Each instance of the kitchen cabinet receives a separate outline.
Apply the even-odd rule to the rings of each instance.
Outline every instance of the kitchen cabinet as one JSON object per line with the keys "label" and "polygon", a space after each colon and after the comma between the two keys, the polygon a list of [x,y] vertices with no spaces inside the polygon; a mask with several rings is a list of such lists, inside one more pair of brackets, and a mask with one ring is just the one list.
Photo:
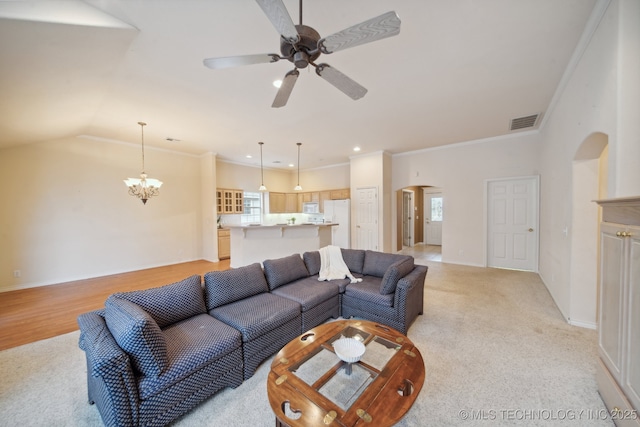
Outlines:
{"label": "kitchen cabinet", "polygon": [[230,229],[218,229],[218,259],[226,259],[230,258]]}
{"label": "kitchen cabinet", "polygon": [[265,211],[271,214],[276,213],[301,213],[303,210],[303,203],[310,202],[317,202],[319,206],[319,212],[322,214],[325,200],[329,200],[350,199],[350,188],[320,191],[306,192],[285,193],[279,192],[269,192],[268,197],[268,204]]}
{"label": "kitchen cabinet", "polygon": [[268,197],[268,206],[267,213],[285,213],[286,205],[286,193],[273,192],[269,192]]}
{"label": "kitchen cabinet", "polygon": [[600,280],[598,346],[599,360],[597,366],[596,376],[600,393],[609,411],[615,411],[620,415],[615,424],[640,426],[640,421],[624,414],[638,414],[640,410],[640,198],[598,200],[602,210],[602,222],[600,226]]}
{"label": "kitchen cabinet", "polygon": [[217,189],[216,192],[217,214],[242,214],[244,211],[244,194],[243,190],[235,189]]}
{"label": "kitchen cabinet", "polygon": [[342,189],[332,190],[330,192],[330,198],[331,200],[350,199],[350,189],[348,188],[344,188],[346,189]]}
{"label": "kitchen cabinet", "polygon": [[286,193],[285,196],[285,213],[292,213],[301,212],[301,209],[299,209],[298,204],[298,193]]}

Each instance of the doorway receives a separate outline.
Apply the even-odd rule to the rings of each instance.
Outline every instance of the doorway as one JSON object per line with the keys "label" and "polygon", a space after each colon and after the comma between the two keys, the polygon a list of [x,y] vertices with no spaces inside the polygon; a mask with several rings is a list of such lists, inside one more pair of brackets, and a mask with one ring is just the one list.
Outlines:
{"label": "doorway", "polygon": [[[416,262],[442,261],[442,221],[438,221],[437,225],[439,237],[439,241],[428,245],[425,239],[427,222],[431,220],[430,201],[427,208],[426,198],[433,193],[435,197],[438,193],[442,198],[442,189],[431,186],[421,185],[407,187],[397,190],[396,199],[396,249],[399,253],[413,256]],[[439,212],[443,220],[442,209],[443,203],[440,203]]]}

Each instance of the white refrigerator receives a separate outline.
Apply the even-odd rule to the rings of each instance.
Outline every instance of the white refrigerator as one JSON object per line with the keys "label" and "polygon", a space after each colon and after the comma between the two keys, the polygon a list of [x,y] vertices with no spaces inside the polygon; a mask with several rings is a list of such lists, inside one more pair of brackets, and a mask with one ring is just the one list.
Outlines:
{"label": "white refrigerator", "polygon": [[331,227],[332,231],[332,245],[338,246],[342,248],[349,249],[350,247],[350,199],[345,199],[341,200],[328,200],[324,201],[324,221],[339,224]]}

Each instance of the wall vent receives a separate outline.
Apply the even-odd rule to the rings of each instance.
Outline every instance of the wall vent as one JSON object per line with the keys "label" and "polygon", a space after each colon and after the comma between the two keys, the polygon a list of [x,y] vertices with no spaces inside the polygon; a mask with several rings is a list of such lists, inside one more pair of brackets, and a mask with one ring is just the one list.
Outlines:
{"label": "wall vent", "polygon": [[517,130],[534,127],[537,123],[540,114],[536,114],[512,119],[510,123],[510,130],[512,131]]}

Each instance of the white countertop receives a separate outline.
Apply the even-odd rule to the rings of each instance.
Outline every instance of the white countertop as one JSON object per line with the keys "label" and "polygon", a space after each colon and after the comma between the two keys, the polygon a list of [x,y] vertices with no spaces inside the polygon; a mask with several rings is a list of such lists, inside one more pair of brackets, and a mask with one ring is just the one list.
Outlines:
{"label": "white countertop", "polygon": [[253,225],[226,225],[222,228],[227,228],[232,229],[237,228],[244,229],[272,228],[276,228],[307,227],[327,227],[340,225],[337,223],[317,223],[319,224],[311,223],[301,223],[299,224],[295,224],[291,225],[285,224]]}

